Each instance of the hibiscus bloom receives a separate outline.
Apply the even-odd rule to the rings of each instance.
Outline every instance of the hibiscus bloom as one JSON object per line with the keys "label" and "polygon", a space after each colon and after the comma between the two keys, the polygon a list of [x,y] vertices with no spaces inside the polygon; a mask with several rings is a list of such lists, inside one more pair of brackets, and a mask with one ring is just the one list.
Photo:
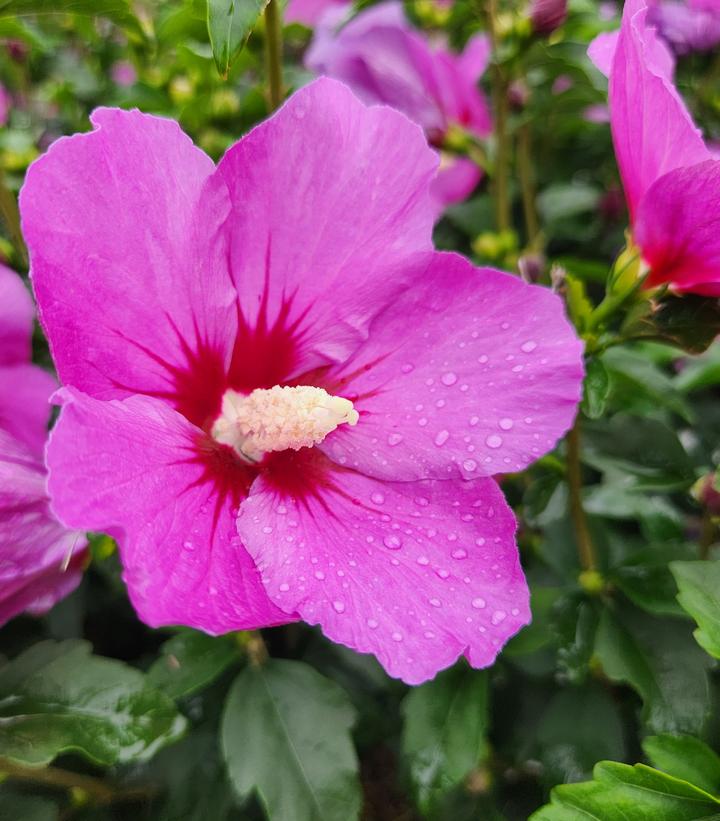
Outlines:
{"label": "hibiscus bloom", "polygon": [[324,78],[299,91],[274,115],[231,148],[217,167],[170,121],[138,113],[99,108],[92,116],[95,131],[59,140],[31,167],[20,198],[40,314],[64,385],[63,408],[49,445],[50,486],[56,512],[67,524],[111,533],[118,541],[130,595],[141,618],[151,625],[185,624],[214,634],[302,620],[319,625],[329,638],[378,657],[389,673],[412,683],[423,681],[464,653],[475,667],[491,664],[503,643],[529,620],[528,594],[514,541],[515,520],[491,475],[521,469],[551,447],[573,420],[582,375],[581,348],[556,295],[497,271],[476,269],[460,256],[432,252],[429,187],[437,162],[418,127],[390,108],[363,106],[344,85]]}
{"label": "hibiscus bloom", "polygon": [[716,0],[689,0],[681,2],[677,0],[656,0],[649,4],[648,22],[656,26],[660,34],[671,46],[677,54],[686,54],[693,51],[706,51],[715,47],[720,41],[720,2]]}
{"label": "hibiscus bloom", "polygon": [[296,22],[310,28],[315,27],[329,11],[342,10],[346,13],[352,6],[351,0],[289,0],[285,13],[285,21],[289,23]]}
{"label": "hibiscus bloom", "polygon": [[[432,45],[423,34],[409,26],[400,2],[387,2],[367,9],[339,29],[342,15],[328,15],[318,28],[305,60],[307,67],[316,73],[343,80],[366,102],[387,104],[401,111],[423,128],[429,141],[441,149],[451,133],[461,131],[476,139],[487,137],[492,129],[489,107],[477,83],[487,67],[490,54],[489,40],[483,33],[471,38],[462,54],[455,54],[441,44]],[[440,170],[431,190],[439,214],[445,206],[467,199],[483,176],[478,164],[466,158],[443,151]]]}
{"label": "hibiscus bloom", "polygon": [[46,477],[43,458],[49,412],[49,396],[57,388],[51,375],[30,363],[30,341],[34,312],[30,296],[17,274],[0,264],[0,625],[22,612],[38,615],[44,613],[79,584],[86,543],[77,533],[68,532],[51,514],[45,490]]}
{"label": "hibiscus bloom", "polygon": [[672,81],[674,59],[654,28],[647,23],[648,8],[644,0],[627,0],[619,34],[602,35],[591,44],[590,55],[600,69],[609,75],[609,107],[614,146],[630,213],[633,239],[649,272],[647,284],[653,286],[669,283],[675,290],[720,297],[720,164],[703,140]]}

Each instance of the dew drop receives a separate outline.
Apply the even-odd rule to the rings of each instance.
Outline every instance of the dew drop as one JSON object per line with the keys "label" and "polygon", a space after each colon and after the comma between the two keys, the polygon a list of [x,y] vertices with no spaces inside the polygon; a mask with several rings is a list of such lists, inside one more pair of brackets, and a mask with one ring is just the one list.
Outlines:
{"label": "dew drop", "polygon": [[264,526],[261,531],[265,534],[270,534],[273,532],[273,528],[270,526]]}
{"label": "dew drop", "polygon": [[418,557],[416,561],[419,565],[423,566],[427,566],[429,564],[429,560],[427,556],[422,556]]}
{"label": "dew drop", "polygon": [[418,421],[418,425],[422,427],[426,426],[428,423],[428,419],[424,417],[421,417]]}
{"label": "dew drop", "polygon": [[450,435],[448,430],[441,430],[436,436],[434,442],[436,446],[440,447],[444,445],[447,441]]}
{"label": "dew drop", "polygon": [[279,587],[280,592],[286,592],[290,590],[289,584],[285,583],[282,583]]}
{"label": "dew drop", "polygon": [[425,631],[424,634],[425,638],[430,639],[432,639],[436,637],[435,633],[431,631]]}
{"label": "dew drop", "polygon": [[376,629],[379,625],[378,621],[374,619],[370,618],[371,619],[367,619],[367,626],[371,629]]}
{"label": "dew drop", "polygon": [[378,505],[382,505],[384,503],[385,499],[384,495],[380,492],[376,492],[371,495],[371,500],[374,504]]}
{"label": "dew drop", "polygon": [[503,443],[502,437],[496,434],[492,434],[487,437],[485,441],[486,445],[492,449],[496,449],[501,447]]}
{"label": "dew drop", "polygon": [[446,372],[441,378],[442,383],[446,386],[452,386],[457,382],[458,378],[456,374],[452,372]]}
{"label": "dew drop", "polygon": [[345,604],[339,600],[335,600],[332,604],[333,608],[338,614],[342,614],[345,610]]}
{"label": "dew drop", "polygon": [[388,436],[388,445],[392,447],[398,445],[403,440],[403,436],[397,433],[393,433]]}
{"label": "dew drop", "polygon": [[183,547],[187,550],[194,550],[194,546],[192,542],[190,541],[187,541],[183,542]]}
{"label": "dew drop", "polygon": [[478,359],[478,363],[483,364],[487,363],[489,359],[487,355],[481,355]]}
{"label": "dew drop", "polygon": [[491,620],[493,625],[499,624],[506,619],[506,612],[499,610],[494,612]]}
{"label": "dew drop", "polygon": [[397,632],[392,632],[391,637],[394,641],[399,642],[403,640],[403,637],[401,633]]}
{"label": "dew drop", "polygon": [[449,571],[443,568],[440,568],[435,571],[437,576],[442,579],[447,579],[450,575]]}
{"label": "dew drop", "polygon": [[472,427],[476,426],[479,422],[479,417],[475,416],[472,416],[469,421],[469,425]]}
{"label": "dew drop", "polygon": [[388,535],[383,538],[383,543],[388,549],[395,550],[399,549],[401,547],[402,543],[401,539],[395,535]]}
{"label": "dew drop", "polygon": [[454,559],[461,560],[467,558],[467,551],[461,548],[460,549],[454,550],[451,555]]}
{"label": "dew drop", "polygon": [[429,603],[434,607],[438,608],[441,607],[441,602],[439,599],[435,598],[431,598],[430,600],[429,598]]}
{"label": "dew drop", "polygon": [[463,468],[468,472],[474,472],[477,468],[477,461],[470,459],[468,459],[463,462]]}
{"label": "dew drop", "polygon": [[319,580],[324,580],[325,578],[325,573],[319,570],[314,573],[315,578]]}
{"label": "dew drop", "polygon": [[471,603],[473,608],[478,609],[482,609],[486,607],[486,602],[482,597],[478,597],[473,599]]}
{"label": "dew drop", "polygon": [[532,340],[528,340],[521,345],[521,350],[526,353],[530,353],[537,348],[537,343]]}
{"label": "dew drop", "polygon": [[506,431],[512,429],[514,423],[512,419],[508,418],[502,418],[499,422],[500,428]]}
{"label": "dew drop", "polygon": [[410,363],[406,363],[401,367],[402,373],[406,374],[411,372],[414,368],[414,367],[415,366]]}

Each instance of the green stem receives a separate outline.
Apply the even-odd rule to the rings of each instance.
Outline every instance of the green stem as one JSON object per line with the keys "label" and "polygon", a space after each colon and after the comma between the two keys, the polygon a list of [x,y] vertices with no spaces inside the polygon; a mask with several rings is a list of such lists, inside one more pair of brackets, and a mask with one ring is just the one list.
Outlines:
{"label": "green stem", "polygon": [[540,229],[535,200],[536,196],[532,162],[532,137],[529,123],[524,123],[518,131],[517,148],[517,155],[518,175],[521,189],[523,209],[527,235],[527,245],[535,250],[540,234]]}
{"label": "green stem", "polygon": [[9,188],[2,169],[0,169],[0,213],[6,225],[12,241],[18,254],[27,268],[28,259],[27,251],[21,229],[20,218],[17,202],[15,196]]}
{"label": "green stem", "polygon": [[283,100],[282,65],[282,24],[279,0],[270,0],[264,11],[266,43],[266,55],[269,101],[271,109],[274,110],[279,107]]}
{"label": "green stem", "polygon": [[488,30],[493,56],[491,71],[491,87],[494,117],[494,130],[496,149],[493,178],[493,186],[495,198],[496,227],[499,232],[508,231],[511,226],[511,211],[509,193],[509,171],[510,147],[507,129],[508,111],[507,86],[503,71],[498,59],[498,42],[496,20],[498,15],[497,0],[487,0],[486,7]]}
{"label": "green stem", "polygon": [[120,789],[97,778],[54,767],[32,767],[19,764],[4,758],[0,758],[0,773],[10,778],[42,785],[53,788],[68,790],[80,789],[98,804],[107,804],[120,801],[133,801],[146,799],[154,794],[154,790],[146,788]]}
{"label": "green stem", "polygon": [[569,432],[566,439],[567,455],[567,480],[569,493],[570,511],[576,536],[580,565],[584,571],[595,571],[597,567],[596,556],[582,500],[582,482],[580,452],[580,419],[579,414],[572,428]]}

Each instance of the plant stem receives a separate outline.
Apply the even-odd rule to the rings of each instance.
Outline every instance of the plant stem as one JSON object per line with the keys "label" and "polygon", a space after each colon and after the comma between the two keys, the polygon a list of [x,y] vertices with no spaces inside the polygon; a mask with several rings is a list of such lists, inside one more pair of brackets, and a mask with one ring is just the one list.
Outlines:
{"label": "plant stem", "polygon": [[119,789],[94,777],[54,767],[32,767],[19,764],[4,758],[0,758],[0,773],[14,779],[40,784],[50,787],[68,790],[77,789],[82,790],[98,804],[106,804],[119,801],[132,801],[145,799],[154,794],[154,790],[148,790],[147,788]]}
{"label": "plant stem", "polygon": [[715,532],[715,524],[711,512],[706,508],[703,514],[701,525],[701,530],[699,542],[699,558],[702,560],[707,560],[710,554],[710,550],[714,542]]}
{"label": "plant stem", "polygon": [[26,267],[28,260],[27,251],[21,229],[19,212],[17,202],[15,196],[9,188],[2,169],[0,169],[0,213],[6,225],[11,238],[17,252]]}
{"label": "plant stem", "polygon": [[283,101],[282,68],[282,28],[281,13],[278,0],[270,0],[264,11],[266,44],[266,59],[268,83],[268,94],[271,111],[277,109]]}
{"label": "plant stem", "polygon": [[493,59],[491,70],[491,85],[494,119],[494,129],[496,148],[493,177],[493,186],[495,198],[496,227],[499,232],[508,231],[511,226],[511,214],[509,194],[509,171],[508,166],[510,155],[507,128],[508,110],[507,87],[503,71],[498,59],[498,44],[496,22],[498,12],[497,7],[497,0],[487,0],[486,7],[488,26],[488,32],[491,44]]}
{"label": "plant stem", "polygon": [[252,667],[258,668],[262,666],[267,662],[269,655],[266,645],[260,631],[251,631],[247,637],[246,650],[249,662]]}
{"label": "plant stem", "polygon": [[527,245],[536,250],[535,243],[539,240],[540,229],[535,200],[536,196],[532,163],[532,137],[529,123],[524,123],[518,131],[517,144],[517,170],[520,183],[524,216],[527,235]]}
{"label": "plant stem", "polygon": [[570,511],[575,531],[580,563],[583,571],[593,571],[597,569],[595,550],[592,541],[582,500],[582,483],[580,453],[580,416],[578,415],[573,426],[566,437],[567,455],[567,480],[569,493]]}

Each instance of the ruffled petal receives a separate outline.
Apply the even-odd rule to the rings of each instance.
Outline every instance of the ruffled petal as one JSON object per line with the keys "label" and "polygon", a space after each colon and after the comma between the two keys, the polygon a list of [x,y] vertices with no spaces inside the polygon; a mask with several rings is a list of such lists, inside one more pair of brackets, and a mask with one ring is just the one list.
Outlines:
{"label": "ruffled petal", "polygon": [[415,285],[373,322],[367,343],[342,367],[328,371],[322,378],[329,392],[350,398],[361,415],[356,427],[341,426],[319,446],[338,463],[387,480],[485,476],[520,470],[549,450],[571,425],[581,393],[583,346],[565,317],[561,300],[545,288],[525,284],[517,278],[491,269],[477,269],[459,255],[436,253],[425,268],[415,269]]}
{"label": "ruffled petal", "polygon": [[231,267],[239,294],[242,327],[275,329],[282,325],[283,337],[295,340],[296,371],[324,362],[342,359],[364,339],[371,317],[408,283],[395,270],[410,254],[430,247],[433,216],[428,189],[437,161],[418,128],[401,115],[388,109],[364,106],[344,85],[324,78],[297,91],[278,112],[230,149],[218,167],[217,175],[226,182],[234,206],[228,225]]}
{"label": "ruffled petal", "polygon": [[188,372],[221,370],[229,355],[235,327],[234,290],[228,276],[222,237],[217,235],[229,209],[225,187],[209,182],[214,166],[174,122],[135,111],[99,109],[91,115],[95,131],[59,140],[30,167],[20,198],[23,228],[31,256],[31,274],[40,312],[61,380],[99,398],[123,397],[135,393],[149,393],[180,407],[185,396],[201,390],[203,385],[188,385]]}
{"label": "ruffled petal", "polygon": [[130,597],[140,617],[151,626],[183,624],[214,634],[287,622],[293,620],[268,600],[255,566],[237,536],[234,513],[248,486],[250,479],[227,449],[213,445],[202,433],[164,403],[144,397],[132,397],[122,401],[98,401],[74,390],[64,391],[65,403],[48,445],[49,489],[54,509],[66,526],[111,533],[118,541]]}
{"label": "ruffled petal", "polygon": [[35,365],[24,364],[7,367],[0,367],[0,427],[24,443],[36,458],[41,459],[47,436],[47,428],[50,415],[49,399],[57,387],[56,380],[48,373]]}
{"label": "ruffled petal", "polygon": [[643,0],[634,0],[625,6],[623,19],[610,74],[609,98],[614,146],[633,220],[641,198],[658,178],[676,168],[701,162],[711,157],[701,135],[672,82],[672,58],[652,27],[646,25],[647,8]]}
{"label": "ruffled petal", "polygon": [[283,462],[276,477],[271,470],[256,481],[240,510],[237,529],[260,569],[268,594],[287,613],[297,612],[309,624],[318,624],[329,638],[361,652],[374,653],[390,675],[416,685],[453,663],[463,652],[475,668],[492,664],[504,642],[530,620],[527,589],[514,540],[515,520],[494,480],[383,483],[354,472],[334,468],[315,454],[300,454],[296,468],[303,482],[297,489],[287,486],[288,465]]}
{"label": "ruffled petal", "polygon": [[0,366],[13,365],[27,362],[30,358],[30,347],[34,310],[30,294],[19,276],[4,265],[0,264]]}
{"label": "ruffled petal", "polygon": [[48,610],[77,586],[81,578],[86,544],[85,538],[62,527],[51,513],[45,491],[45,475],[42,466],[27,448],[5,431],[0,430],[0,625],[24,611],[37,615]]}
{"label": "ruffled petal", "polygon": [[694,166],[676,169],[657,180],[640,204],[635,229],[635,240],[642,250],[643,256],[651,271],[648,285],[670,283],[676,290],[720,297],[720,160],[710,160]]}

